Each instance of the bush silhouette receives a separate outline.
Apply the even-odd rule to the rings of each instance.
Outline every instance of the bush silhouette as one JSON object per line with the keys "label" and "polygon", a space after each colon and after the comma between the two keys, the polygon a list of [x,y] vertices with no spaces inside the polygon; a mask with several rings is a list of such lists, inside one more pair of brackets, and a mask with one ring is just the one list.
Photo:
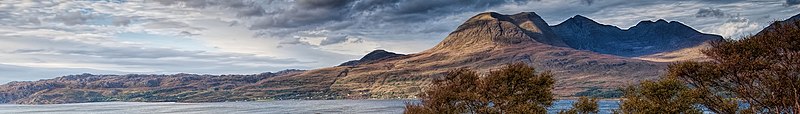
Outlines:
{"label": "bush silhouette", "polygon": [[[737,40],[729,40],[712,43],[711,48],[702,52],[712,60],[705,62],[682,62],[668,66],[668,75],[657,81],[646,81],[637,86],[627,88],[619,112],[624,113],[700,113],[696,106],[701,105],[713,112],[725,114],[762,113],[800,114],[800,21],[795,22],[776,22],[766,29],[756,35]],[[743,109],[739,107],[739,100],[749,104],[749,108]]]}
{"label": "bush silhouette", "polygon": [[630,114],[698,114],[702,113],[701,110],[694,106],[696,104],[695,99],[697,93],[691,90],[683,83],[679,80],[669,77],[668,77],[655,81],[645,81],[636,86],[632,86],[625,89],[623,98],[620,105],[619,113]]}
{"label": "bush silhouette", "polygon": [[477,72],[467,69],[460,69],[451,71],[446,74],[445,79],[434,81],[430,88],[419,95],[421,99],[421,103],[417,104],[406,104],[406,114],[444,114],[467,113],[509,113],[513,114],[528,113],[546,113],[546,108],[552,105],[553,99],[551,90],[555,81],[549,72],[537,73],[534,68],[522,63],[516,63],[514,64],[509,64],[498,70],[491,71],[486,77],[479,77]]}

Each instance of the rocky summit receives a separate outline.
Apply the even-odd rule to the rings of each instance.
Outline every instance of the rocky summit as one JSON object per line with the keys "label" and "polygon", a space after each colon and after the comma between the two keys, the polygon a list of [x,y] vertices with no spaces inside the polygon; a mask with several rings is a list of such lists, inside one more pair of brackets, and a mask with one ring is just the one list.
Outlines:
{"label": "rocky summit", "polygon": [[618,88],[644,80],[654,79],[664,74],[668,62],[640,59],[636,57],[662,53],[675,52],[698,53],[694,51],[681,51],[708,41],[722,40],[719,36],[700,33],[678,22],[656,21],[644,21],[625,31],[613,26],[599,24],[588,18],[581,16],[576,16],[558,25],[550,26],[537,13],[527,12],[510,15],[488,12],[476,15],[467,20],[438,44],[430,49],[417,53],[404,55],[382,50],[373,51],[360,59],[346,62],[338,66],[309,70],[294,70],[254,75],[191,75],[185,74],[160,76],[142,75],[92,75],[72,76],[28,82],[14,82],[0,86],[0,102],[32,104],[110,101],[160,101],[193,102],[236,101],[280,99],[366,99],[370,98],[383,99],[412,98],[430,85],[431,80],[441,78],[447,71],[460,68],[472,68],[484,73],[500,67],[505,64],[521,62],[536,67],[538,72],[552,72],[557,81],[553,92],[560,97],[588,96],[613,97],[620,94]]}

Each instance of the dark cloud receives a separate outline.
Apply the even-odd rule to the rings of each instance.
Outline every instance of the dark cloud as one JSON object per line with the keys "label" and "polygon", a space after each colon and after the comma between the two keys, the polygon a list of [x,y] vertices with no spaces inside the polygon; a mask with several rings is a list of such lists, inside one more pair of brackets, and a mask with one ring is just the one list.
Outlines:
{"label": "dark cloud", "polygon": [[337,9],[345,7],[346,5],[355,0],[297,0],[295,5],[299,7],[301,9]]}
{"label": "dark cloud", "polygon": [[292,28],[304,26],[315,26],[326,23],[334,21],[340,21],[352,15],[347,5],[352,1],[346,0],[298,0],[288,9],[279,9],[272,11],[273,15],[257,20],[254,25],[251,26],[251,29],[259,29],[282,28]]}
{"label": "dark cloud", "polygon": [[41,23],[41,21],[37,18],[30,18],[29,17],[28,22],[35,25],[40,25]]}
{"label": "dark cloud", "polygon": [[128,17],[113,17],[112,20],[112,24],[116,26],[127,26],[131,23],[131,19]]}
{"label": "dark cloud", "polygon": [[791,5],[795,5],[800,4],[800,0],[786,0],[786,4]]}
{"label": "dark cloud", "polygon": [[71,25],[84,24],[89,20],[93,18],[93,15],[89,14],[84,14],[80,12],[76,11],[69,11],[71,12],[66,12],[58,14],[53,18],[54,20],[59,21],[65,24],[66,25]]}
{"label": "dark cloud", "polygon": [[243,8],[239,9],[238,13],[237,14],[238,17],[247,17],[262,16],[266,14],[265,10],[260,6],[253,6],[251,7]]}
{"label": "dark cloud", "polygon": [[268,2],[246,0],[190,0],[151,0],[151,2],[158,3],[162,5],[178,5],[183,7],[196,8],[209,8],[211,7],[216,8],[229,9],[236,12],[236,16],[243,17],[262,16],[267,13],[263,10],[266,10],[260,5],[270,3]]}
{"label": "dark cloud", "polygon": [[726,17],[726,14],[722,11],[720,9],[710,8],[701,8],[703,9],[699,9],[697,13],[696,12],[695,17],[717,17],[719,18]]}
{"label": "dark cloud", "polygon": [[292,34],[297,31],[286,31],[281,33],[275,32],[271,32],[276,29],[303,28],[298,30],[318,30],[318,29],[334,31],[354,26],[361,28],[367,28],[371,26],[383,26],[402,25],[423,23],[443,17],[466,12],[479,11],[505,4],[514,3],[524,3],[524,2],[497,0],[394,0],[365,0],[361,1],[343,0],[301,0],[293,2],[291,7],[269,11],[275,14],[256,20],[250,29],[259,30],[267,30],[273,35],[281,36],[287,34]]}
{"label": "dark cloud", "polygon": [[582,0],[582,2],[587,4],[588,5],[592,5],[595,1],[596,0]]}
{"label": "dark cloud", "polygon": [[[236,16],[246,20],[251,30],[259,31],[259,36],[286,37],[297,36],[297,33],[302,31],[325,30],[336,32],[350,28],[369,29],[375,27],[398,26],[421,24],[444,17],[467,12],[482,11],[505,4],[511,4],[515,3],[519,4],[526,3],[527,0],[522,1],[510,0],[319,0],[269,1],[227,0],[223,1],[207,0],[155,0],[153,1],[163,5],[174,5],[195,8],[220,8],[234,12]],[[360,34],[358,33],[346,33],[349,34]]]}

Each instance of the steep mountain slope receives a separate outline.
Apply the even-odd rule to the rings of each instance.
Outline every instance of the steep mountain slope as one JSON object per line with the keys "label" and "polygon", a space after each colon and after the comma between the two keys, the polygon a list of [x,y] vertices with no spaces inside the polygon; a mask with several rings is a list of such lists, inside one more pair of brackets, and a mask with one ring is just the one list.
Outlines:
{"label": "steep mountain slope", "polygon": [[600,53],[628,57],[644,56],[664,52],[674,51],[690,47],[694,47],[702,44],[708,41],[721,41],[722,37],[718,35],[714,35],[701,33],[679,22],[668,22],[664,20],[650,21],[643,21],[632,27],[626,30],[621,29],[617,27],[608,25],[603,25],[583,16],[578,15],[552,27],[556,34],[563,38],[570,47],[581,50],[589,50]]}
{"label": "steep mountain slope", "polygon": [[772,24],[767,27],[763,30],[756,34],[761,34],[766,31],[776,29],[776,28],[778,25],[777,24],[781,24],[788,25],[790,24],[788,23],[794,23],[800,21],[800,14],[793,16],[785,20],[781,21],[777,21],[777,23],[776,25],[775,23]]}
{"label": "steep mountain slope", "polygon": [[637,57],[633,57],[633,59],[648,60],[648,61],[661,62],[665,62],[686,61],[706,61],[710,60],[707,56],[702,53],[702,50],[709,49],[711,44],[707,43],[702,43],[702,44],[692,47],[685,48],[678,50],[671,51],[658,53],[654,54],[641,56]]}
{"label": "steep mountain slope", "polygon": [[[553,73],[557,81],[554,93],[562,97],[572,96],[578,93],[611,91],[623,86],[643,80],[653,79],[662,74],[669,63],[648,61],[631,58],[640,55],[675,52],[681,52],[679,47],[691,47],[693,43],[716,39],[704,34],[677,34],[683,32],[698,33],[693,30],[680,30],[688,27],[679,23],[662,21],[652,22],[643,22],[627,31],[611,26],[598,24],[588,18],[577,16],[561,24],[551,27],[536,14],[532,12],[526,12],[510,15],[488,12],[473,16],[451,33],[441,42],[432,48],[419,53],[404,55],[381,50],[374,51],[358,60],[347,62],[339,66],[303,71],[292,70],[276,73],[269,73],[254,75],[231,75],[221,76],[180,74],[159,76],[143,75],[101,75],[69,76],[53,79],[30,82],[18,82],[0,85],[0,102],[33,104],[44,103],[61,103],[107,101],[156,101],[201,102],[276,99],[337,99],[390,98],[411,98],[427,87],[432,79],[440,78],[449,70],[460,68],[471,68],[484,73],[508,63],[522,62],[533,66],[540,72],[549,71]],[[619,49],[600,47],[611,46]],[[689,40],[681,42],[681,38]]]}

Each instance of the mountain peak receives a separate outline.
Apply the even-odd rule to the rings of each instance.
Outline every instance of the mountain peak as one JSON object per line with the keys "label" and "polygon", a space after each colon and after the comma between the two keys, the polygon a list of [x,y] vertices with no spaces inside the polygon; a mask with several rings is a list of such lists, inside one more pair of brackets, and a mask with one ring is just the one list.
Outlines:
{"label": "mountain peak", "polygon": [[445,39],[429,51],[444,50],[461,50],[475,48],[509,45],[513,45],[523,43],[541,43],[550,45],[566,47],[566,44],[556,35],[550,29],[548,24],[539,16],[533,12],[523,12],[512,15],[505,15],[494,12],[485,12],[476,15],[467,20],[454,31],[449,34]]}
{"label": "mountain peak", "polygon": [[587,17],[580,15],[576,15],[554,26],[579,26],[583,27],[590,26],[607,26],[612,27],[614,26],[607,25],[603,25]]}
{"label": "mountain peak", "polygon": [[354,60],[343,63],[338,66],[353,66],[368,62],[384,59],[402,56],[404,56],[403,54],[399,54],[383,50],[379,49],[377,50],[375,50],[367,54],[360,59],[358,60]]}
{"label": "mountain peak", "polygon": [[369,53],[360,59],[361,60],[375,60],[387,57],[398,56],[396,55],[401,55],[403,54],[392,53],[394,52],[389,52],[384,50],[378,49],[379,50],[375,50]]}
{"label": "mountain peak", "polygon": [[571,18],[566,21],[568,21],[573,20],[571,21],[576,21],[591,22],[596,23],[594,20],[590,19],[587,17],[580,15],[576,15]]}

